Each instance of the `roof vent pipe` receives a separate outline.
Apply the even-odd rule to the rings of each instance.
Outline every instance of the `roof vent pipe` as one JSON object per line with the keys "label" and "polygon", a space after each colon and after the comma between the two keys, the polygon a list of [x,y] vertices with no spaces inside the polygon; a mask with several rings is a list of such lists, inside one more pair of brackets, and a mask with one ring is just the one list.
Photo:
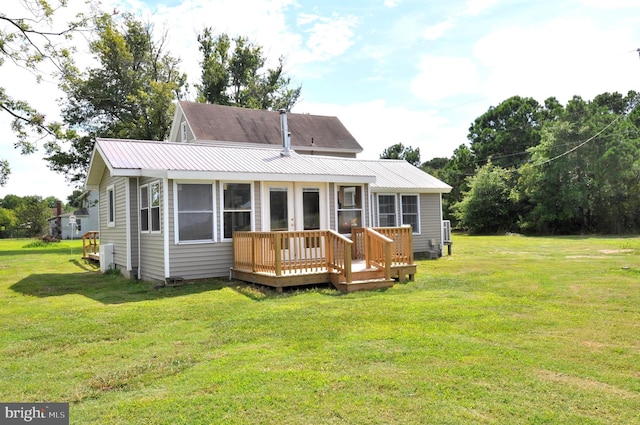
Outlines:
{"label": "roof vent pipe", "polygon": [[290,136],[288,131],[287,114],[285,109],[279,109],[280,116],[281,130],[282,144],[283,148],[281,152],[281,156],[289,157],[291,154],[291,149]]}

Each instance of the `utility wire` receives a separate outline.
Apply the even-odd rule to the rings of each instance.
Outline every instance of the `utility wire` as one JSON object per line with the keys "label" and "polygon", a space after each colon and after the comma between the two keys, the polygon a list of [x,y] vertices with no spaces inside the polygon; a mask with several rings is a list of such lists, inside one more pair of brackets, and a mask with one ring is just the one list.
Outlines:
{"label": "utility wire", "polygon": [[541,162],[537,164],[533,164],[533,166],[540,166],[549,163],[558,159],[580,148],[589,142],[595,139],[606,130],[620,120],[624,115],[619,115],[616,119],[603,128],[594,135],[587,139],[585,141],[563,153],[554,157]]}

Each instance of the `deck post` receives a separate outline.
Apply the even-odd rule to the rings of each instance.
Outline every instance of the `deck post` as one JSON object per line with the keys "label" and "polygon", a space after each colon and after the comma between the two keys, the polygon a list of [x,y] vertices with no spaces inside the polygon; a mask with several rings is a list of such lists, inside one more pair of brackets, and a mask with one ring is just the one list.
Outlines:
{"label": "deck post", "polygon": [[255,236],[257,235],[251,234],[250,233],[251,241],[251,253],[252,263],[251,268],[252,266],[252,272],[256,272],[257,268],[258,258],[257,258],[259,250],[258,248],[257,250],[257,245],[259,242],[259,238]]}
{"label": "deck post", "polygon": [[391,242],[387,242],[384,244],[385,266],[385,279],[390,281],[391,277],[391,261],[392,263],[391,254]]}
{"label": "deck post", "polygon": [[276,276],[281,276],[282,272],[281,254],[282,242],[281,234],[277,232],[273,234],[274,238],[274,252],[275,272]]}
{"label": "deck post", "polygon": [[344,259],[345,277],[346,283],[352,283],[352,257],[351,246],[345,244],[344,254],[345,258]]}
{"label": "deck post", "polygon": [[413,246],[412,239],[413,229],[410,227],[407,233],[408,244],[407,244],[409,260],[408,258],[408,264],[413,264],[414,262]]}
{"label": "deck post", "polygon": [[370,233],[367,228],[365,228],[363,234],[363,247],[365,255],[365,261],[366,267],[367,269],[371,268],[371,255],[370,251],[371,247],[371,237]]}

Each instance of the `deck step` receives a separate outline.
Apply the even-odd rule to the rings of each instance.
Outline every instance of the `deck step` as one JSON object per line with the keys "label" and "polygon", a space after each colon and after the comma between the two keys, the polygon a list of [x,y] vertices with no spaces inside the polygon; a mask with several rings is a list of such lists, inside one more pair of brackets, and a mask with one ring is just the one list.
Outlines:
{"label": "deck step", "polygon": [[[384,270],[374,269],[364,269],[366,270],[352,271],[352,281],[364,281],[371,280],[384,279]],[[344,275],[339,275],[339,281],[346,284],[346,279]]]}
{"label": "deck step", "polygon": [[363,290],[368,290],[385,289],[389,288],[393,286],[395,282],[392,278],[388,280],[384,278],[378,278],[374,279],[355,280],[350,283],[342,282],[334,282],[333,284],[335,288],[343,292],[349,292],[347,293]]}

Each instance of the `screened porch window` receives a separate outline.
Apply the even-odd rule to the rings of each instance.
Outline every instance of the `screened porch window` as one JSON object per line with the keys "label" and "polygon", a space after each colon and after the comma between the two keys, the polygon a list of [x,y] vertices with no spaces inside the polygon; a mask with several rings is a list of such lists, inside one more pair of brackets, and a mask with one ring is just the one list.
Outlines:
{"label": "screened porch window", "polygon": [[223,235],[225,239],[231,239],[234,231],[251,231],[251,225],[252,204],[251,195],[251,184],[245,183],[224,183],[223,188],[223,227],[224,231]]}
{"label": "screened porch window", "polygon": [[419,222],[419,200],[418,195],[401,195],[401,209],[402,225],[409,225],[412,227],[413,233],[420,233]]}
{"label": "screened porch window", "polygon": [[362,186],[338,186],[338,231],[342,234],[351,234],[351,227],[362,227]]}
{"label": "screened porch window", "polygon": [[396,227],[396,195],[378,195],[378,223],[380,227]]}
{"label": "screened porch window", "polygon": [[213,184],[177,184],[178,200],[178,238],[180,242],[193,241],[210,241],[214,239],[213,233],[214,233]]}

